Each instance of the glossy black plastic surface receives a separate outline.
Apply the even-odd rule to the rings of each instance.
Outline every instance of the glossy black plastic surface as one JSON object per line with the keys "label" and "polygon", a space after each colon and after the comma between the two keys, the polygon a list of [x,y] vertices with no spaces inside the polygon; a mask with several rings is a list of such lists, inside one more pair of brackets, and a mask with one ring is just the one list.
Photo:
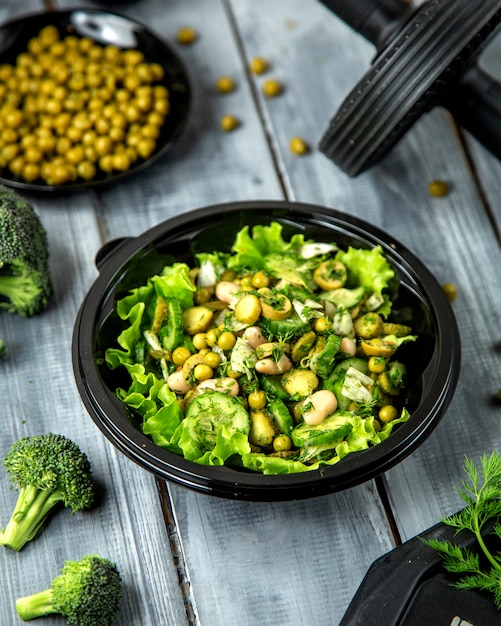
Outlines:
{"label": "glossy black plastic surface", "polygon": [[[320,150],[350,176],[356,176],[375,164],[389,152],[422,115],[436,106],[445,106],[454,116],[457,110],[459,122],[500,159],[501,147],[499,118],[493,119],[492,112],[498,112],[497,98],[499,91],[494,80],[485,76],[477,79],[474,74],[479,72],[474,63],[480,52],[496,32],[501,22],[501,0],[429,0],[420,5],[411,15],[402,7],[403,22],[394,21],[387,23],[375,21],[372,10],[365,22],[355,16],[347,22],[364,35],[370,36],[367,21],[374,32],[371,41],[383,40],[371,67],[347,96],[332,119],[320,142]],[[345,15],[345,1],[329,0],[322,3],[332,10],[342,9],[341,18]],[[461,85],[462,76],[469,70],[467,87]],[[373,9],[373,0],[359,3],[369,9]],[[491,83],[489,91],[480,84],[487,80]],[[396,28],[392,35],[387,35],[387,27]],[[461,97],[468,88],[467,98]]]}
{"label": "glossy black plastic surface", "polygon": [[6,63],[13,64],[20,53],[26,51],[28,41],[37,34],[44,26],[53,25],[57,27],[63,37],[69,34],[90,38],[100,45],[113,45],[126,49],[137,49],[144,53],[146,61],[158,63],[164,68],[164,79],[159,83],[166,86],[169,91],[170,110],[162,127],[155,151],[149,158],[138,160],[128,171],[106,174],[100,171],[92,181],[79,180],[57,186],[48,185],[41,180],[28,183],[5,169],[0,169],[0,183],[11,186],[32,191],[49,192],[61,191],[100,186],[116,182],[135,174],[150,165],[174,146],[187,121],[191,103],[191,89],[187,72],[182,62],[174,50],[146,27],[139,23],[119,14],[95,9],[82,8],[63,11],[54,11],[32,14],[18,18],[5,24],[0,27],[0,64]]}
{"label": "glossy black plastic surface", "polygon": [[[474,553],[478,550],[475,537],[470,533],[455,534],[454,529],[440,523],[421,534],[406,542],[380,558],[372,564],[341,621],[340,626],[491,626],[501,623],[501,614],[494,604],[492,596],[476,590],[458,590],[451,585],[458,579],[444,569],[441,559],[437,552],[425,545],[422,540],[431,538],[450,542]],[[501,547],[489,524],[482,529],[482,537],[494,554]]]}
{"label": "glossy black plastic surface", "polygon": [[322,4],[331,10],[348,25],[379,48],[388,36],[392,36],[415,10],[407,0],[356,0],[321,0]]}
{"label": "glossy black plastic surface", "polygon": [[[135,238],[112,242],[98,258],[100,273],[84,300],[75,323],[72,348],[75,379],[83,401],[91,417],[109,440],[135,462],[160,477],[202,492],[227,498],[269,501],[307,498],[352,487],[378,475],[402,460],[427,438],[440,420],[453,395],[460,367],[460,340],[454,315],[441,287],[417,257],[387,234],[358,219],[331,209],[306,204],[271,201],[255,201],[218,205],[186,213],[158,225]],[[282,222],[286,239],[297,231],[316,241],[336,242],[341,246],[371,247],[381,244],[401,283],[394,305],[394,320],[409,323],[420,337],[416,346],[402,346],[402,359],[410,366],[405,403],[412,415],[411,419],[397,429],[386,441],[368,450],[350,455],[334,466],[294,475],[269,476],[222,467],[206,467],[186,460],[157,446],[138,430],[115,395],[116,386],[128,386],[127,374],[109,370],[103,359],[104,351],[115,344],[117,335],[123,327],[114,310],[115,301],[175,260],[191,262],[195,253],[203,251],[229,250],[236,232],[245,225],[268,224],[272,221]]]}

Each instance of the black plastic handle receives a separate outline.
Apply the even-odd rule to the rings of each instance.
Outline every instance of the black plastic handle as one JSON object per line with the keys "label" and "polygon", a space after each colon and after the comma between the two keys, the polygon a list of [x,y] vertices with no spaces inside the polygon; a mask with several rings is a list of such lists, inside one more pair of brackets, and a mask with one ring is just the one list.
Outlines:
{"label": "black plastic handle", "polygon": [[96,253],[94,261],[96,268],[100,271],[106,262],[119,246],[130,239],[130,237],[120,237],[107,241]]}
{"label": "black plastic handle", "polygon": [[450,96],[443,101],[443,106],[448,109],[458,123],[470,133],[496,157],[501,160],[501,84],[475,64],[457,81]]}
{"label": "black plastic handle", "polygon": [[389,35],[394,32],[406,18],[414,12],[409,0],[319,0],[323,4],[354,30],[376,45],[379,48]]}

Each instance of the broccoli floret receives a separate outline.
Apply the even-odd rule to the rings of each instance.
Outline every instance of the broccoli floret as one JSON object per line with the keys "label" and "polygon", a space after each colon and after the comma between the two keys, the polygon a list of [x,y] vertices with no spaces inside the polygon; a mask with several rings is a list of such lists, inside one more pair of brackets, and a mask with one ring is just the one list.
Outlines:
{"label": "broccoli floret", "polygon": [[26,317],[39,313],[46,308],[52,294],[52,285],[48,262],[49,254],[47,234],[32,206],[12,190],[0,185],[0,309]]}
{"label": "broccoli floret", "polygon": [[16,609],[23,622],[51,614],[60,614],[66,618],[68,624],[80,626],[107,626],[113,622],[118,612],[121,596],[121,578],[117,567],[107,559],[94,555],[86,555],[79,561],[66,561],[59,575],[53,580],[50,588],[28,596],[20,598],[16,601]]}
{"label": "broccoli floret", "polygon": [[72,510],[73,514],[92,505],[95,493],[95,485],[92,477],[90,464],[86,456],[75,443],[63,435],[50,433],[22,438],[13,444],[4,460],[4,464],[14,486],[20,490],[14,510],[6,527],[0,533],[0,545],[4,545],[18,551],[29,541],[35,537],[54,507],[60,503]]}

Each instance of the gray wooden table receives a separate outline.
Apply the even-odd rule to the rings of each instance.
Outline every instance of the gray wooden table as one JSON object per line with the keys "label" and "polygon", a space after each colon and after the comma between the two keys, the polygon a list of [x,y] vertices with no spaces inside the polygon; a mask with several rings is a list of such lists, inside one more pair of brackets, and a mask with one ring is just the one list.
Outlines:
{"label": "gray wooden table", "polygon": [[[95,551],[116,561],[124,579],[124,596],[117,624],[126,626],[239,625],[331,626],[339,623],[370,564],[402,541],[415,536],[462,506],[453,486],[461,474],[464,454],[476,458],[501,446],[500,408],[490,401],[501,385],[500,353],[495,349],[501,335],[501,254],[499,242],[501,182],[501,164],[467,136],[461,143],[451,118],[440,108],[427,113],[380,164],[352,180],[317,150],[318,142],[339,104],[367,69],[375,50],[315,0],[138,0],[113,4],[113,9],[144,23],[173,46],[187,66],[193,89],[193,107],[187,127],[175,149],[147,170],[116,186],[64,196],[26,195],[34,205],[48,233],[55,293],[47,312],[28,320],[4,313],[0,315],[0,334],[10,346],[9,356],[0,363],[0,456],[4,456],[14,439],[53,430],[70,436],[87,452],[103,494],[98,507],[73,517],[67,509],[54,516],[41,535],[21,553],[0,549],[1,584],[0,625],[11,626],[19,622],[14,606],[15,598],[45,588],[65,561]],[[247,199],[282,199],[312,202],[356,215],[391,233],[420,257],[441,283],[454,282],[459,290],[454,306],[462,340],[463,358],[457,393],[439,426],[418,450],[378,479],[341,493],[303,501],[280,503],[234,502],[203,495],[158,480],[122,455],[98,431],[83,406],[73,378],[70,349],[73,324],[80,303],[97,274],[93,257],[107,239],[135,235],[172,216],[214,203]],[[75,6],[70,0],[4,0],[0,7],[0,21],[34,11]],[[248,75],[247,61],[260,54],[270,61],[269,74],[282,82],[284,91],[278,98],[263,98],[260,89],[263,77]],[[0,476],[0,523],[4,523],[16,497],[5,475]],[[482,57],[486,68],[501,76],[500,41],[496,39]],[[176,31],[187,24],[200,34],[194,45],[181,46],[176,43]],[[302,158],[291,153],[288,143],[293,134],[304,138],[312,149]],[[238,87],[232,94],[220,95],[214,85],[220,75],[233,76]],[[451,192],[443,198],[430,197],[427,186],[435,178],[449,183]],[[236,115],[242,123],[232,134],[219,131],[219,118],[228,113]],[[100,3],[81,0],[77,5],[96,8]],[[42,623],[56,626],[62,620],[48,617]]]}

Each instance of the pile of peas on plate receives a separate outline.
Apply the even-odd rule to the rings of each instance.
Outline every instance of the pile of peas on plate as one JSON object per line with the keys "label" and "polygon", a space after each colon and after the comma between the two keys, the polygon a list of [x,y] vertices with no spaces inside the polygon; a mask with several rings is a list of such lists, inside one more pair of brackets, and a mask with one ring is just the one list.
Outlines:
{"label": "pile of peas on plate", "polygon": [[121,49],[112,45],[101,45],[88,38],[70,34],[63,36],[55,26],[49,25],[28,41],[27,50],[18,55],[14,64],[0,64],[0,169],[28,183],[38,182],[56,186],[77,181],[91,181],[96,178],[127,171],[137,162],[152,157],[170,106],[168,88],[163,84],[164,70],[160,64],[146,61],[143,53],[136,49]]}

